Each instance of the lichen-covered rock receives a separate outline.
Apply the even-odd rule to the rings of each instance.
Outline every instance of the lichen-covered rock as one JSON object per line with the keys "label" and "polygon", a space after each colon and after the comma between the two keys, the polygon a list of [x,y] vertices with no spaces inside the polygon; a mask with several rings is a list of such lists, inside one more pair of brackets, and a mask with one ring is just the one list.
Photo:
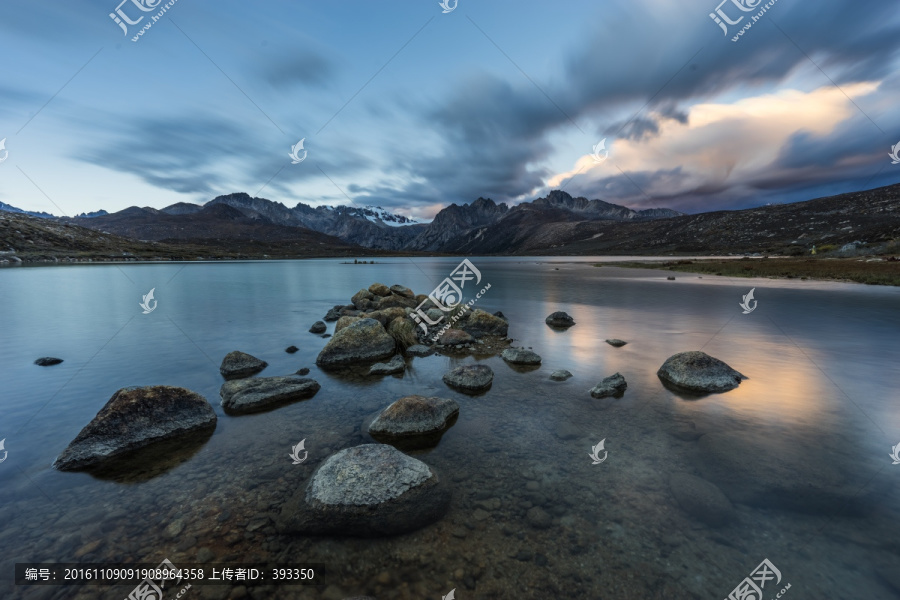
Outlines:
{"label": "lichen-covered rock", "polygon": [[534,352],[530,350],[522,348],[508,348],[501,353],[501,358],[507,362],[518,365],[540,365],[542,360],[540,356]]}
{"label": "lichen-covered rock", "polygon": [[235,379],[248,377],[261,371],[267,366],[267,363],[249,354],[238,351],[233,351],[225,356],[220,366],[220,373],[226,379]]}
{"label": "lichen-covered rock", "polygon": [[385,330],[378,321],[371,319],[360,319],[336,332],[319,354],[315,363],[321,367],[332,367],[355,364],[361,362],[377,361],[392,356],[395,351],[395,341]]}
{"label": "lichen-covered rock", "polygon": [[724,392],[736,388],[746,377],[722,361],[708,355],[701,351],[690,351],[676,354],[668,358],[656,374],[663,380],[684,390],[700,393]]}
{"label": "lichen-covered rock", "polygon": [[397,317],[390,322],[387,328],[388,333],[394,339],[398,349],[403,350],[417,343],[416,327],[410,318],[406,316]]}
{"label": "lichen-covered rock", "polygon": [[624,393],[627,387],[626,379],[618,372],[613,375],[605,378],[593,388],[590,391],[591,396],[598,399],[610,396],[618,396]]}
{"label": "lichen-covered rock", "polygon": [[310,398],[318,392],[320,385],[315,380],[293,376],[272,377],[245,379],[227,382],[221,386],[220,391],[221,403],[226,412],[233,414],[243,414],[261,411],[294,401]]}
{"label": "lichen-covered rock", "polygon": [[476,340],[468,333],[459,329],[453,329],[451,328],[444,333],[439,340],[439,343],[446,346],[455,346],[473,343]]}
{"label": "lichen-covered rock", "polygon": [[368,427],[369,434],[376,440],[394,445],[404,450],[427,448],[437,444],[442,434],[452,425],[459,413],[459,406],[454,400],[436,397],[425,397],[418,395],[410,395],[399,399],[382,411]]}
{"label": "lichen-covered rock", "polygon": [[391,294],[390,296],[380,297],[377,302],[376,309],[381,310],[396,307],[404,308],[408,307],[413,308],[416,306],[414,298],[409,298],[401,295]]}
{"label": "lichen-covered rock", "polygon": [[366,537],[395,535],[419,529],[440,519],[449,508],[450,492],[432,467],[403,453],[389,444],[365,444],[342,450],[326,459],[313,475],[305,490],[299,492],[285,504],[277,521],[278,528],[283,531],[305,535],[336,535]]}
{"label": "lichen-covered rock", "polygon": [[561,328],[565,328],[573,326],[575,322],[573,318],[565,312],[561,311],[557,311],[548,316],[545,320],[546,324],[552,327]]}
{"label": "lichen-covered rock", "polygon": [[367,310],[376,303],[372,300],[376,297],[372,293],[365,289],[362,289],[352,296],[351,301],[354,307],[359,310]]}
{"label": "lichen-covered rock", "polygon": [[410,299],[415,299],[415,295],[410,288],[398,284],[390,286],[390,291],[394,294]]}
{"label": "lichen-covered rock", "polygon": [[341,316],[337,321],[335,325],[335,333],[341,330],[355,322],[359,321],[362,317],[348,316]]}
{"label": "lichen-covered rock", "polygon": [[384,297],[390,295],[391,291],[389,287],[383,284],[379,283],[374,283],[368,287],[368,291],[375,296]]}
{"label": "lichen-covered rock", "polygon": [[167,386],[126,387],[117,391],[89,424],[87,424],[55,461],[53,467],[63,471],[83,470],[101,466],[109,460],[161,441],[208,432],[215,427],[217,419],[215,412],[203,396],[185,388]]}
{"label": "lichen-covered rock", "polygon": [[477,365],[465,365],[455,368],[448,372],[443,377],[443,381],[449,386],[464,392],[471,393],[476,393],[486,390],[491,386],[493,378],[493,372],[489,366]]}
{"label": "lichen-covered rock", "polygon": [[481,309],[476,309],[469,313],[458,327],[462,329],[474,337],[479,338],[485,335],[494,335],[504,337],[508,334],[508,321],[503,318],[493,315]]}

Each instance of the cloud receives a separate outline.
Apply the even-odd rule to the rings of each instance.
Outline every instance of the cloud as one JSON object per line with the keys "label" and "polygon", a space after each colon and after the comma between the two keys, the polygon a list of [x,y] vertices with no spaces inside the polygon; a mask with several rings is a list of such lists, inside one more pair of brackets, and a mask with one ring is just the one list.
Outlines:
{"label": "cloud", "polygon": [[280,57],[270,60],[267,67],[262,72],[262,76],[268,83],[277,88],[288,88],[299,84],[319,86],[324,85],[332,79],[336,71],[334,63],[327,57],[307,49],[301,51],[297,56]]}

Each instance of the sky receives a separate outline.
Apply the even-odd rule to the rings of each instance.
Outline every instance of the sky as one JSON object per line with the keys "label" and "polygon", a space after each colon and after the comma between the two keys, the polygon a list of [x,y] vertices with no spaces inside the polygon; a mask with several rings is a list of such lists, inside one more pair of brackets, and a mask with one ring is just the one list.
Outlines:
{"label": "sky", "polygon": [[[636,208],[665,207],[691,213],[795,201],[900,183],[900,167],[888,156],[900,139],[900,9],[886,0],[800,2],[796,0],[604,0],[553,2],[498,0],[341,1],[83,0],[79,2],[8,0],[0,5],[0,140],[0,201],[24,209],[68,216],[101,209],[112,212],[136,205],[161,208],[177,202],[203,203],[219,195],[240,191],[286,204],[379,206],[425,220],[450,203],[462,204],[483,197],[512,204],[535,199],[554,189]],[[303,146],[296,163],[289,154],[302,138]]]}

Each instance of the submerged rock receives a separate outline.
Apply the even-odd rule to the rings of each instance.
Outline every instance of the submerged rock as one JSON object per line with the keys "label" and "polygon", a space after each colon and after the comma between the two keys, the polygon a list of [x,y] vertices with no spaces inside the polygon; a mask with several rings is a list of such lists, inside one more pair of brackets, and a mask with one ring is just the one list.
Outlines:
{"label": "submerged rock", "polygon": [[669,487],[679,506],[686,512],[698,520],[714,527],[721,527],[735,520],[737,516],[733,505],[717,486],[699,477],[685,473],[674,473],[669,478]]}
{"label": "submerged rock", "polygon": [[369,361],[377,361],[394,355],[395,341],[385,330],[377,320],[365,318],[354,322],[337,332],[328,342],[316,359],[316,364],[325,367],[340,366]]}
{"label": "submerged rock", "polygon": [[462,330],[451,328],[442,335],[438,343],[447,346],[454,346],[474,343],[475,339],[470,334]]}
{"label": "submerged rock", "polygon": [[309,332],[316,334],[321,334],[326,332],[327,328],[326,324],[322,321],[318,321],[313,324],[309,330]]}
{"label": "submerged rock", "polygon": [[440,519],[449,508],[450,494],[436,472],[428,465],[403,453],[389,444],[366,444],[342,450],[331,456],[316,470],[306,488],[286,503],[277,522],[278,527],[283,531],[305,535],[339,535],[369,537],[401,534],[419,529]]}
{"label": "submerged rock", "polygon": [[227,379],[235,379],[247,377],[261,371],[267,367],[267,363],[253,356],[243,352],[237,351],[233,351],[224,357],[220,367],[220,372],[223,377]]}
{"label": "submerged rock", "polygon": [[626,379],[618,372],[613,375],[605,378],[593,388],[589,391],[591,396],[598,399],[611,396],[615,396],[623,394],[627,387]]}
{"label": "submerged rock", "polygon": [[545,320],[546,324],[552,327],[565,328],[573,326],[575,322],[573,318],[565,312],[561,311],[557,311],[548,316]]}
{"label": "submerged rock", "polygon": [[746,377],[722,361],[699,351],[690,351],[676,354],[668,358],[656,374],[664,381],[689,391],[707,393],[728,391],[737,387]]}
{"label": "submerged rock", "polygon": [[63,362],[63,359],[58,358],[54,357],[42,357],[34,361],[34,364],[40,366],[51,366],[59,364]]}
{"label": "submerged rock", "polygon": [[493,377],[493,372],[490,367],[483,365],[464,365],[447,372],[443,377],[443,381],[448,385],[461,391],[473,393],[482,391],[487,389],[491,386]]}
{"label": "submerged rock", "polygon": [[203,396],[185,388],[166,386],[126,387],[117,391],[89,424],[85,426],[52,465],[62,471],[82,470],[101,465],[111,459],[158,442],[208,431],[215,427],[217,419],[215,412]]}
{"label": "submerged rock", "polygon": [[573,376],[572,373],[566,370],[555,370],[550,375],[550,379],[554,381],[563,381]]}
{"label": "submerged rock", "polygon": [[368,427],[369,434],[378,441],[392,444],[404,450],[426,448],[436,445],[443,433],[452,425],[459,413],[459,406],[454,400],[436,397],[425,397],[417,395],[410,395],[399,399],[382,411]]}
{"label": "submerged rock", "polygon": [[315,380],[293,376],[278,376],[274,377],[245,379],[227,382],[220,387],[221,404],[228,413],[235,414],[243,414],[265,410],[272,407],[294,401],[309,398],[316,394],[321,387]]}
{"label": "submerged rock", "polygon": [[627,344],[628,343],[624,341],[619,339],[613,338],[611,339],[606,339],[605,342],[615,347],[621,347]]}
{"label": "submerged rock", "polygon": [[522,348],[508,348],[501,353],[501,358],[509,363],[519,365],[540,365],[542,360],[540,356],[534,352],[530,350]]}
{"label": "submerged rock", "polygon": [[409,347],[406,349],[406,353],[411,356],[420,357],[424,357],[429,356],[434,353],[434,349],[428,346],[418,344]]}
{"label": "submerged rock", "polygon": [[386,375],[402,373],[406,367],[403,357],[399,355],[395,355],[388,363],[377,363],[371,366],[369,371],[369,375]]}

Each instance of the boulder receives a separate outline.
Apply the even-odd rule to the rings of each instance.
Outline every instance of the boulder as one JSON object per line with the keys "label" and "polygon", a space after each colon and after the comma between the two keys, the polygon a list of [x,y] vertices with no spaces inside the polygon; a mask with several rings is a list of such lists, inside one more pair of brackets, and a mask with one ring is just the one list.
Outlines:
{"label": "boulder", "polygon": [[548,316],[545,320],[546,324],[552,327],[561,328],[565,328],[573,326],[575,322],[573,318],[565,312],[561,311],[557,311]]}
{"label": "boulder", "polygon": [[237,351],[232,351],[224,357],[220,367],[220,373],[226,379],[235,379],[248,377],[261,371],[267,367],[267,363],[253,356],[243,352]]}
{"label": "boulder", "polygon": [[677,387],[693,392],[701,393],[722,392],[736,388],[746,377],[722,361],[699,351],[690,351],[676,354],[668,358],[657,372],[660,379]]}
{"label": "boulder", "polygon": [[220,388],[221,404],[228,414],[243,414],[261,411],[290,402],[309,398],[315,395],[321,387],[314,379],[292,376],[278,376],[272,377],[245,379],[225,382]]}
{"label": "boulder", "polygon": [[445,484],[431,466],[402,453],[391,445],[379,444],[366,444],[342,450],[326,459],[313,475],[305,489],[296,493],[285,505],[277,521],[277,526],[282,531],[304,535],[326,535],[374,537],[402,534],[419,529],[440,519],[449,508],[450,494]]}
{"label": "boulder", "polygon": [[322,321],[318,321],[313,324],[309,330],[309,332],[316,334],[321,334],[326,332],[327,328],[326,324]]}
{"label": "boulder", "polygon": [[123,388],[117,391],[89,424],[87,424],[55,461],[53,467],[63,471],[81,470],[103,465],[106,461],[154,443],[196,434],[201,431],[207,433],[216,426],[217,418],[213,409],[203,396],[185,388],[165,386]]}
{"label": "boulder", "polygon": [[686,473],[674,473],[669,478],[669,487],[679,506],[687,513],[696,519],[713,527],[720,527],[728,524],[736,520],[736,512],[731,502],[718,487],[702,478]]}
{"label": "boulder", "polygon": [[614,375],[604,378],[599,384],[590,390],[591,396],[598,399],[610,396],[618,396],[622,395],[627,387],[626,379],[619,373],[615,373]]}
{"label": "boulder", "polygon": [[615,347],[621,347],[627,344],[628,343],[624,341],[619,339],[613,338],[611,339],[606,339],[605,342]]}
{"label": "boulder", "polygon": [[58,358],[54,357],[42,357],[34,361],[34,364],[40,366],[51,366],[59,364],[63,362],[63,359]]}
{"label": "boulder", "polygon": [[399,399],[382,411],[368,427],[368,433],[376,440],[394,445],[404,450],[427,448],[436,445],[442,435],[455,421],[459,412],[459,406],[454,400],[436,397],[425,397],[417,395],[410,395]]}
{"label": "boulder", "polygon": [[534,352],[530,350],[522,348],[508,348],[501,353],[501,358],[507,362],[517,365],[540,365],[542,360],[540,356]]}
{"label": "boulder", "polygon": [[379,321],[383,326],[387,327],[390,322],[397,318],[407,316],[406,309],[403,307],[390,307],[365,313],[359,316],[363,318],[373,318]]}
{"label": "boulder", "polygon": [[395,341],[385,330],[378,321],[371,319],[360,319],[335,333],[317,357],[316,364],[323,367],[332,367],[352,364],[360,362],[375,361],[387,358],[393,355],[395,350]]}
{"label": "boulder", "polygon": [[386,329],[389,334],[395,341],[397,347],[401,350],[418,343],[416,327],[411,319],[405,316],[394,318],[388,325]]}
{"label": "boulder", "polygon": [[380,310],[396,307],[405,308],[407,307],[412,308],[416,308],[415,300],[401,295],[392,294],[392,295],[385,297],[380,297],[374,307]]}
{"label": "boulder", "polygon": [[365,310],[374,304],[373,299],[376,297],[372,293],[365,289],[362,289],[352,296],[351,301],[354,307],[360,310]]}
{"label": "boulder", "polygon": [[418,344],[408,347],[406,350],[406,354],[417,357],[424,357],[429,356],[434,353],[434,349],[428,346]]}
{"label": "boulder", "polygon": [[569,371],[565,370],[554,370],[550,375],[550,379],[554,381],[563,381],[573,376]]}
{"label": "boulder", "polygon": [[371,366],[369,371],[369,375],[383,375],[398,374],[404,372],[406,365],[404,359],[399,355],[395,355],[388,363],[377,363]]}
{"label": "boulder", "polygon": [[339,331],[353,323],[360,320],[362,317],[348,316],[341,316],[337,321],[335,325],[335,334]]}
{"label": "boulder", "polygon": [[297,375],[304,376],[310,373],[310,369],[305,367],[300,369],[296,372]]}
{"label": "boulder", "polygon": [[368,291],[375,296],[384,297],[390,295],[391,291],[389,287],[383,284],[379,283],[374,283],[368,287]]}
{"label": "boulder", "polygon": [[400,285],[394,285],[389,288],[392,293],[408,299],[415,299],[415,295],[412,290],[407,287]]}
{"label": "boulder", "polygon": [[286,354],[287,353],[288,353],[292,354],[298,352],[299,349],[295,346],[292,345],[285,349]]}
{"label": "boulder", "polygon": [[436,322],[441,320],[446,315],[443,311],[437,308],[430,308],[424,312],[431,320]]}
{"label": "boulder", "polygon": [[447,346],[455,346],[474,343],[475,339],[470,334],[462,330],[450,328],[440,338],[438,343]]}
{"label": "boulder", "polygon": [[504,318],[493,315],[481,309],[475,309],[464,319],[459,327],[477,339],[486,335],[493,335],[506,337],[508,332],[508,321]]}
{"label": "boulder", "polygon": [[341,316],[340,312],[344,307],[339,305],[334,307],[329,310],[323,319],[326,322],[330,322],[337,321]]}
{"label": "boulder", "polygon": [[464,392],[475,393],[486,390],[491,386],[493,377],[493,372],[489,366],[475,364],[477,365],[464,365],[456,368],[446,373],[443,377],[443,381],[449,386]]}

